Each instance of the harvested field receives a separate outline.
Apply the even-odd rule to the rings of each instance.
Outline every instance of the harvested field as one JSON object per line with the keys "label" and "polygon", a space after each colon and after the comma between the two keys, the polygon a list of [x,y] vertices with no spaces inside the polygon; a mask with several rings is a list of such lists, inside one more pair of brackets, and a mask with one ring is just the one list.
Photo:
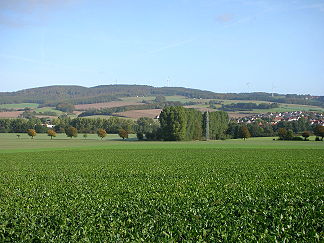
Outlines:
{"label": "harvested field", "polygon": [[75,109],[80,110],[96,109],[103,108],[110,108],[124,106],[132,105],[136,105],[141,104],[137,102],[121,101],[113,101],[111,102],[99,103],[89,104],[85,104],[75,105]]}
{"label": "harvested field", "polygon": [[212,112],[216,110],[207,107],[203,107],[198,105],[190,105],[188,106],[183,106],[186,108],[192,108],[198,110],[202,112],[206,112],[207,111]]}
{"label": "harvested field", "polygon": [[240,113],[232,112],[228,112],[229,117],[232,118],[239,118],[255,115],[259,114],[257,113]]}
{"label": "harvested field", "polygon": [[76,115],[76,116],[80,115],[83,111],[75,111],[72,113]]}
{"label": "harvested field", "polygon": [[163,109],[148,109],[146,110],[133,110],[122,112],[116,113],[116,115],[121,116],[137,119],[141,117],[145,117],[154,118],[160,114],[162,110]]}
{"label": "harvested field", "polygon": [[0,118],[17,118],[21,113],[22,115],[23,111],[9,111],[7,112],[0,112]]}

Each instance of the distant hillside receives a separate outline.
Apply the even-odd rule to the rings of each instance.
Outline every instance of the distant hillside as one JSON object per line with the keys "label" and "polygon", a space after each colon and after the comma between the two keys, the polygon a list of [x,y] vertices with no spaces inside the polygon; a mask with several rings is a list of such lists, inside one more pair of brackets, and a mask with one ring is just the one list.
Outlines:
{"label": "distant hillside", "polygon": [[168,96],[181,95],[189,98],[218,99],[229,100],[227,99],[238,100],[256,100],[274,102],[297,104],[324,106],[324,96],[316,96],[289,94],[285,95],[279,94],[273,94],[263,92],[247,93],[216,93],[209,91],[179,87],[156,87],[144,85],[104,85],[87,88],[88,87],[76,86],[66,86],[58,85],[56,86],[51,86],[27,89],[14,92],[0,92],[0,104],[25,103],[36,103],[46,105],[55,105],[61,102],[69,102],[75,104],[81,104],[105,102],[116,100],[123,97],[146,96],[155,96],[159,95]]}

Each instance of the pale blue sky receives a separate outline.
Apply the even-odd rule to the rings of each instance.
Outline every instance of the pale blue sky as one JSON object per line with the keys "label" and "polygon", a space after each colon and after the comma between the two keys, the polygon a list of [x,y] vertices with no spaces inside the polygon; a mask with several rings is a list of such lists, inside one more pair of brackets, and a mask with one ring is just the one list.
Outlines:
{"label": "pale blue sky", "polygon": [[0,0],[0,91],[11,91],[33,87],[60,84],[90,86],[109,84],[146,84],[156,86],[166,86],[168,78],[170,86],[178,86],[222,92],[249,92],[260,91],[286,93],[324,95],[324,0],[129,0]]}

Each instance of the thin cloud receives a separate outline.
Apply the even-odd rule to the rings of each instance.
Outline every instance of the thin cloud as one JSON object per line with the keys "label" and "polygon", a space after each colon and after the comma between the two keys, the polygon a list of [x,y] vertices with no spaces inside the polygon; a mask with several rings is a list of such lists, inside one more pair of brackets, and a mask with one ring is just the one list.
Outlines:
{"label": "thin cloud", "polygon": [[216,17],[216,21],[220,23],[226,23],[230,22],[234,20],[234,16],[230,14],[222,14],[224,15],[219,15]]}
{"label": "thin cloud", "polygon": [[317,4],[311,4],[300,6],[299,9],[315,9],[321,11],[319,12],[324,12],[324,3],[319,3]]}
{"label": "thin cloud", "polygon": [[196,40],[193,38],[191,39],[189,39],[176,42],[172,43],[169,44],[156,49],[149,52],[147,53],[149,54],[153,54],[164,51],[170,49],[185,45],[186,44],[190,43]]}
{"label": "thin cloud", "polygon": [[75,2],[75,0],[0,0],[0,26],[13,27],[22,27],[27,25],[31,25],[42,23],[47,16],[51,11],[55,11],[69,5],[71,3]]}

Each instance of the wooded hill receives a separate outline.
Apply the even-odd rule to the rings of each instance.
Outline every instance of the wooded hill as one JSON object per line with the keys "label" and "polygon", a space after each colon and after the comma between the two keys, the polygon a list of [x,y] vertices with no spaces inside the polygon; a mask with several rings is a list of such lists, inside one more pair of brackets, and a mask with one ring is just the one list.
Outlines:
{"label": "wooded hill", "polygon": [[179,87],[156,87],[145,85],[104,85],[87,88],[88,87],[76,86],[69,86],[57,85],[55,86],[51,86],[27,89],[14,92],[0,92],[0,104],[25,103],[36,103],[44,105],[53,106],[59,103],[64,102],[75,104],[83,104],[105,102],[109,102],[123,97],[146,96],[156,96],[160,95],[167,96],[171,96],[178,95],[193,98],[233,100],[256,100],[272,102],[320,106],[324,107],[324,96],[318,96],[289,94],[285,95],[281,94],[272,94],[263,92],[245,93],[216,93],[209,91]]}

